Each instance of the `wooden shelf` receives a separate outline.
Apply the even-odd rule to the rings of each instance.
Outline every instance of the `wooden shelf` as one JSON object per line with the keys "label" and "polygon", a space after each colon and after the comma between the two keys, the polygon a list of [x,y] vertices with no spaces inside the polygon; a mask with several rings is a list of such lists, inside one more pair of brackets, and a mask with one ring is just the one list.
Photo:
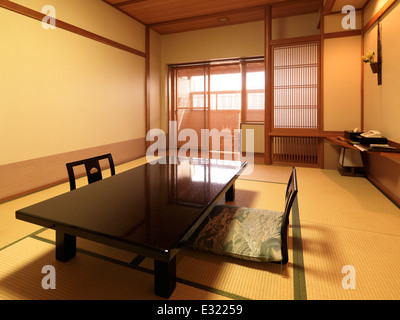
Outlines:
{"label": "wooden shelf", "polygon": [[344,139],[343,137],[325,137],[328,141],[338,145],[344,147],[356,150],[360,150],[357,148],[345,139],[346,141],[342,141],[340,138]]}
{"label": "wooden shelf", "polygon": [[[368,154],[380,156],[398,161],[400,160],[400,153],[393,152],[375,151],[363,151]],[[342,137],[345,141],[340,140],[340,137],[325,137],[328,141],[338,145],[344,147],[356,150],[360,150],[354,146],[346,139]]]}

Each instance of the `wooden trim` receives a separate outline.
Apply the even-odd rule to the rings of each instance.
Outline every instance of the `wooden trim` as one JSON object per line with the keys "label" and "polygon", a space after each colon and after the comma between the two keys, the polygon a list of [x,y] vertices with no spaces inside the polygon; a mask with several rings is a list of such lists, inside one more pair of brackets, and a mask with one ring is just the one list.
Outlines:
{"label": "wooden trim", "polygon": [[322,14],[325,15],[330,14],[333,8],[336,1],[337,0],[326,0],[325,5],[322,11]]}
{"label": "wooden trim", "polygon": [[264,35],[265,42],[265,113],[264,130],[265,134],[264,145],[264,164],[272,164],[271,151],[271,139],[269,135],[271,130],[272,108],[272,98],[271,100],[272,86],[273,84],[271,79],[272,73],[272,59],[271,55],[272,51],[271,43],[272,33],[272,10],[271,6],[265,6],[265,37]]}
{"label": "wooden trim", "polygon": [[270,40],[270,45],[281,45],[295,43],[307,42],[318,41],[321,39],[320,35],[313,35],[311,36],[306,36],[298,37],[286,38],[280,39]]}
{"label": "wooden trim", "polygon": [[[65,165],[68,162],[95,156],[102,154],[111,153],[115,164],[117,165],[143,157],[146,153],[145,142],[145,137],[106,145],[59,154],[3,165],[0,166],[0,175],[1,179],[0,190],[0,203],[7,201],[60,184],[68,181],[67,171]],[[79,175],[82,173],[78,170],[75,174]]]}
{"label": "wooden trim", "polygon": [[182,67],[189,68],[197,68],[209,65],[213,66],[216,62],[219,66],[227,65],[238,64],[241,62],[249,62],[264,61],[264,56],[258,56],[260,55],[256,56],[236,57],[217,59],[207,60],[191,61],[183,63],[172,63],[168,64],[168,68],[172,69],[177,69]]}
{"label": "wooden trim", "polygon": [[349,30],[351,31],[346,31],[329,33],[325,33],[324,35],[324,39],[338,38],[343,37],[357,36],[362,34],[361,30]]}
{"label": "wooden trim", "polygon": [[112,4],[111,5],[115,7],[119,7],[127,5],[136,3],[146,1],[144,0],[129,0],[131,1],[126,1],[118,3]]}
{"label": "wooden trim", "polygon": [[367,6],[370,2],[372,0],[367,0],[361,9],[363,11]]}
{"label": "wooden trim", "polygon": [[241,89],[241,117],[242,121],[246,121],[247,119],[247,86],[246,82],[247,76],[247,65],[244,61],[244,63],[240,63],[241,71],[242,86]]}
{"label": "wooden trim", "polygon": [[264,122],[248,121],[241,121],[240,123],[240,127],[242,125],[264,125]]}
{"label": "wooden trim", "polygon": [[287,137],[291,136],[296,137],[311,137],[326,138],[330,138],[339,136],[343,136],[343,131],[327,131],[319,132],[316,130],[308,130],[310,131],[302,130],[297,130],[289,129],[285,131],[273,131],[269,133],[269,136],[273,137],[274,136],[278,136]]}
{"label": "wooden trim", "polygon": [[324,51],[325,29],[325,22],[324,15],[321,9],[320,18],[320,33],[319,60],[318,59],[319,67],[319,77],[318,106],[318,127],[320,132],[324,131]]}
{"label": "wooden trim", "polygon": [[[364,131],[364,86],[364,61],[362,60],[360,61],[361,67],[361,113],[361,117],[360,121],[361,131]],[[361,32],[361,56],[365,55],[364,54],[364,34],[365,33]],[[361,25],[365,24],[364,23],[364,14],[362,14],[361,17]]]}
{"label": "wooden trim", "polygon": [[[146,57],[145,53],[115,41],[83,29],[65,22],[55,18],[56,23],[56,27],[76,34],[90,39],[110,46],[142,57]],[[41,21],[46,15],[40,12],[33,10],[29,8],[7,0],[0,0],[0,7],[25,16],[32,18],[36,20]]]}
{"label": "wooden trim", "polygon": [[[204,129],[210,129],[211,125],[210,113],[211,107],[211,70],[210,66],[208,66],[204,68],[204,102],[208,101],[207,102],[203,107]],[[191,107],[193,108],[193,104]]]}
{"label": "wooden trim", "polygon": [[362,33],[365,34],[378,20],[382,16],[387,13],[398,0],[388,0],[382,7],[368,22],[362,29]]}
{"label": "wooden trim", "polygon": [[[145,78],[146,76],[145,83],[145,122],[146,120],[145,127],[146,133],[149,132],[151,124],[150,116],[150,108],[151,110],[150,101],[150,29],[146,25],[145,32],[145,48],[146,52],[145,61]],[[146,141],[146,147],[148,148],[150,145],[150,141]]]}
{"label": "wooden trim", "polygon": [[[342,14],[343,14],[341,10],[340,11],[336,11],[332,12],[329,14],[327,15]],[[357,12],[361,12],[362,14],[363,9],[357,9],[356,7],[355,11]]]}

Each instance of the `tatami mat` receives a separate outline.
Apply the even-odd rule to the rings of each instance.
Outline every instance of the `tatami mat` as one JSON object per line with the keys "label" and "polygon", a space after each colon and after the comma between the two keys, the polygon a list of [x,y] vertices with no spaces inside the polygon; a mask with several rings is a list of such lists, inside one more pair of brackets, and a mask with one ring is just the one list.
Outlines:
{"label": "tatami mat", "polygon": [[[269,209],[269,210],[282,211],[284,210],[285,200],[286,184],[278,183],[268,183],[260,181],[238,179],[235,184],[235,198],[233,202],[227,202],[226,204],[237,206],[242,206],[254,208]],[[220,203],[226,203],[223,198]]]}
{"label": "tatami mat", "polygon": [[[124,266],[78,252],[76,257],[65,263],[55,260],[54,255],[54,245],[32,238],[27,238],[15,244],[0,251],[0,298],[7,300],[11,299],[24,300],[53,300],[76,299],[81,300],[104,299],[110,300],[141,299],[159,299],[153,292],[153,275],[148,273]],[[177,282],[177,287],[170,299],[224,299],[225,297]],[[42,274],[42,268],[47,265],[55,266],[56,274],[55,280],[56,286],[55,290],[42,288],[42,281],[46,274]]]}
{"label": "tatami mat", "polygon": [[301,221],[306,221],[316,223],[320,223],[335,226],[388,234],[400,235],[400,230],[399,225],[400,221],[399,208],[389,200],[366,179],[361,177],[350,177],[342,176],[335,170],[323,170],[304,168],[298,168],[298,182],[301,195],[299,198],[299,203],[301,207],[300,214]]}
{"label": "tatami mat", "polygon": [[[248,262],[184,248],[177,255],[177,286],[170,299],[190,299],[199,300],[226,299],[285,300],[302,299],[318,300],[371,299],[400,299],[400,281],[397,276],[400,270],[400,210],[365,178],[343,177],[337,171],[297,167],[299,191],[296,207],[296,222],[293,226],[292,215],[289,230],[289,263],[285,266],[267,263]],[[161,299],[153,294],[153,261],[135,254],[78,238],[78,255],[66,263],[55,260],[54,231],[15,219],[15,211],[21,208],[69,190],[68,184],[62,184],[0,205],[0,299]],[[290,167],[255,165],[252,173],[240,176],[235,185],[236,197],[232,205],[283,210],[286,183],[291,171]],[[41,268],[46,265],[53,265],[56,269],[57,290],[44,290],[41,286],[42,277]],[[355,289],[346,289],[341,285],[346,274],[341,271],[346,266],[354,267],[355,274]],[[117,174],[145,162],[144,158],[117,167]],[[87,183],[82,178],[77,186]]]}
{"label": "tatami mat", "polygon": [[292,171],[292,167],[276,166],[268,166],[256,164],[253,165],[249,164],[244,171],[240,176],[239,179],[243,179],[263,181],[282,183],[287,183],[288,180]]}
{"label": "tatami mat", "polygon": [[[326,299],[330,300],[361,299],[379,300],[384,299],[400,299],[400,281],[398,275],[400,271],[400,210],[365,178],[355,177],[344,177],[334,170],[319,170],[303,168],[298,168],[299,196],[299,211],[301,226],[306,287],[308,299]],[[350,266],[353,270],[355,289],[345,289],[342,284],[343,279],[350,275],[349,271],[341,270]]]}
{"label": "tatami mat", "polygon": [[[400,238],[378,233],[361,231],[352,229],[312,224],[304,222],[302,226],[303,250],[308,299],[337,299],[342,300],[357,299],[386,300],[393,299],[398,300],[400,296],[400,279],[398,275],[400,271]],[[352,266],[353,270],[355,289],[344,289],[342,282],[346,275],[350,275],[347,270],[342,273],[342,269],[347,266]],[[346,280],[350,285],[350,279]]]}

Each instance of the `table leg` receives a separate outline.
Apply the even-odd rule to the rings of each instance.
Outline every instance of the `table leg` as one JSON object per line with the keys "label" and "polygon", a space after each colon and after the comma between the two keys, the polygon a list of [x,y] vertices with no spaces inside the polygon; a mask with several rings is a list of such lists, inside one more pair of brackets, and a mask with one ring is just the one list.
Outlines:
{"label": "table leg", "polygon": [[227,191],[225,194],[225,200],[230,202],[233,201],[234,201],[235,197],[235,190],[234,183]]}
{"label": "table leg", "polygon": [[67,261],[76,255],[76,237],[69,234],[67,234],[61,231],[56,230],[56,259],[62,261]]}
{"label": "table leg", "polygon": [[155,294],[164,298],[169,298],[173,292],[176,286],[176,255],[171,261],[167,262],[162,262],[154,259],[154,286]]}

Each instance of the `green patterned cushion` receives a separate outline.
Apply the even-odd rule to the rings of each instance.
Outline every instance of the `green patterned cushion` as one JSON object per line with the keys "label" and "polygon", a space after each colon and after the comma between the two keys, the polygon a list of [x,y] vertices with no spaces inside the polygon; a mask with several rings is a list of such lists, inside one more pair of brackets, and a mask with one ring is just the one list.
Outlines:
{"label": "green patterned cushion", "polygon": [[247,260],[264,262],[269,261],[282,261],[281,247],[282,243],[281,236],[281,229],[283,221],[283,212],[279,212],[259,209],[254,209],[241,207],[225,206],[220,205],[214,208],[205,224],[195,235],[193,239],[192,247],[196,249],[209,251],[219,254],[232,256],[238,258]]}

